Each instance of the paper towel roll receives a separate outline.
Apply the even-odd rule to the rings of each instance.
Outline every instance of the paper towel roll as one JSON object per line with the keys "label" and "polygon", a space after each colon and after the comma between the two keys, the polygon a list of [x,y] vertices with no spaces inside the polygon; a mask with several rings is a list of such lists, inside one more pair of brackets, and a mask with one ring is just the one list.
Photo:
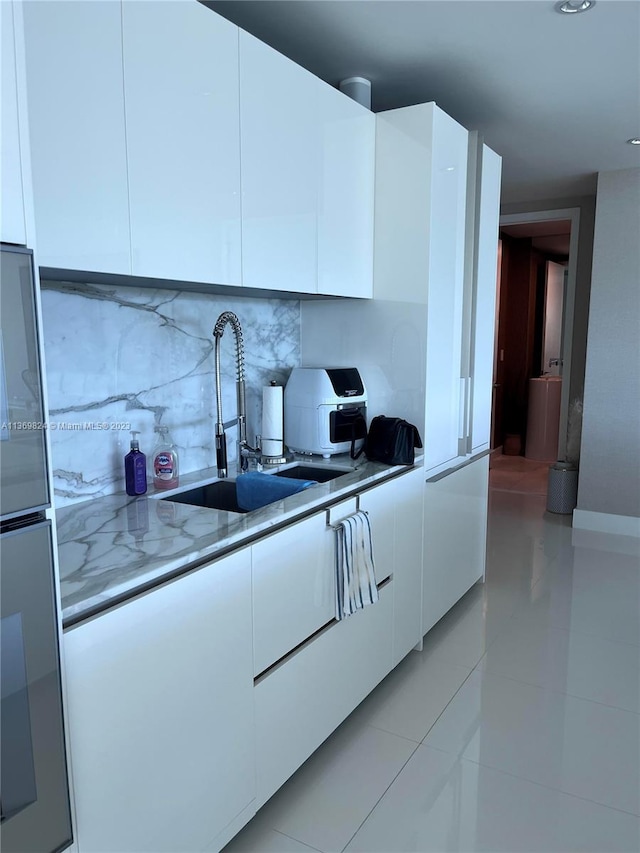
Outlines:
{"label": "paper towel roll", "polygon": [[284,452],[283,429],[283,386],[273,385],[263,387],[262,434],[262,453],[264,457],[282,457]]}

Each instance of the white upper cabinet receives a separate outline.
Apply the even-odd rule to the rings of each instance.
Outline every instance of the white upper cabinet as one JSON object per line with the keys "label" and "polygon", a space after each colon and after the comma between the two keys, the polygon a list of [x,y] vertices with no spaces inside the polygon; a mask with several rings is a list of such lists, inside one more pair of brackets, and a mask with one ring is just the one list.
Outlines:
{"label": "white upper cabinet", "polygon": [[127,274],[131,271],[122,57],[121,3],[102,0],[90,2],[24,2],[26,69],[36,233],[39,263],[44,266]]}
{"label": "white upper cabinet", "polygon": [[316,77],[244,31],[240,31],[240,72],[243,286],[312,293],[317,292],[317,178],[319,163],[318,87]]}
{"label": "white upper cabinet", "polygon": [[2,241],[17,244],[26,244],[26,234],[21,157],[17,78],[14,33],[14,15],[13,2],[0,2],[1,22],[1,67],[0,71],[1,93],[1,186],[0,237]]}
{"label": "white upper cabinet", "polygon": [[[406,291],[403,277],[399,275],[395,285],[398,291],[405,291],[405,301],[427,302],[426,361],[426,400],[424,438],[425,470],[448,468],[458,458],[463,396],[461,385],[461,353],[465,248],[465,224],[468,132],[433,103],[428,103],[399,109],[379,114],[386,155],[378,157],[378,169],[384,193],[376,198],[376,206],[390,199],[390,212],[376,214],[376,250],[389,238],[397,248],[385,247],[381,264],[376,261],[376,296],[393,299],[392,260],[394,253],[408,269],[410,261],[401,247],[409,248],[417,269],[427,273],[421,287],[415,273],[409,275]],[[409,155],[404,165],[410,174],[401,175],[401,182],[394,188],[393,175],[402,169],[392,163],[394,142]],[[407,228],[420,236],[415,239],[404,234]],[[407,200],[406,209],[403,204],[403,195]]]}
{"label": "white upper cabinet", "polygon": [[[40,264],[47,267],[303,293],[372,297],[375,120],[373,114],[277,52],[194,0],[51,2],[33,0],[25,5],[25,38],[36,234]],[[9,206],[21,202],[20,172],[13,162],[19,154],[15,75],[11,26],[3,26],[3,175],[8,176],[6,196],[3,182],[3,220],[19,224],[20,211],[10,214]],[[19,229],[5,238],[24,243],[24,232]],[[3,3],[3,21],[11,16],[11,3]]]}
{"label": "white upper cabinet", "polygon": [[431,180],[431,137],[427,134],[403,130],[400,109],[376,114],[375,171],[375,240],[374,263],[374,299],[426,305],[428,292],[429,260],[429,220],[430,216],[429,191]]}
{"label": "white upper cabinet", "polygon": [[238,28],[193,0],[123,3],[124,80],[133,275],[232,285],[241,285],[240,219],[241,215],[238,56]]}
{"label": "white upper cabinet", "polygon": [[244,31],[240,31],[240,68],[243,285],[306,293],[361,297],[372,297],[375,119],[372,113]]}
{"label": "white upper cabinet", "polygon": [[320,151],[318,203],[318,291],[322,294],[371,298],[373,294],[373,231],[375,163],[375,117],[373,113],[324,82],[318,81],[318,114],[320,121]]}

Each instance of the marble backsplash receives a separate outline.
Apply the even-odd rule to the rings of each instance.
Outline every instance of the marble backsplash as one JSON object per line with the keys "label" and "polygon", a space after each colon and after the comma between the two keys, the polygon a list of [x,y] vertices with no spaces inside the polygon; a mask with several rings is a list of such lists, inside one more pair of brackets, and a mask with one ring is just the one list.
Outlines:
{"label": "marble backsplash", "polygon": [[[262,387],[274,379],[284,385],[292,367],[300,364],[300,303],[296,301],[101,285],[83,285],[43,281],[42,286],[42,308],[50,430],[56,506],[124,490],[124,455],[129,451],[130,430],[140,430],[140,448],[149,458],[158,440],[153,428],[161,424],[168,427],[179,452],[180,471],[184,473],[215,465],[214,425],[216,421],[213,325],[222,310],[235,311],[242,325],[245,347],[248,440],[261,431]],[[228,325],[221,342],[222,398],[224,421],[236,416],[235,340]],[[230,462],[235,456],[236,429],[227,430]]]}

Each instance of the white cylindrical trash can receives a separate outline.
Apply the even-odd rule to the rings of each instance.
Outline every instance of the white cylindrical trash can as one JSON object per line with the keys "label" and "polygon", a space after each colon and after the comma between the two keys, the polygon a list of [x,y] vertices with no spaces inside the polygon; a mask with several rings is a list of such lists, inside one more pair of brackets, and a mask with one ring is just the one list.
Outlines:
{"label": "white cylindrical trash can", "polygon": [[570,462],[559,461],[549,467],[547,501],[547,510],[554,513],[563,514],[571,513],[576,506],[577,500],[578,468]]}

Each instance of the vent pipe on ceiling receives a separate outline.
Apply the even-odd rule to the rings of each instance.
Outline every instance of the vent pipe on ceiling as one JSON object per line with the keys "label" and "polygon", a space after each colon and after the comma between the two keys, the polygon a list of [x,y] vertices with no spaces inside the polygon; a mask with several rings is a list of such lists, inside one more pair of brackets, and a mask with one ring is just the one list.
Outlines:
{"label": "vent pipe on ceiling", "polygon": [[370,110],[371,108],[371,81],[362,77],[357,76],[349,77],[339,82],[339,90],[363,106]]}

